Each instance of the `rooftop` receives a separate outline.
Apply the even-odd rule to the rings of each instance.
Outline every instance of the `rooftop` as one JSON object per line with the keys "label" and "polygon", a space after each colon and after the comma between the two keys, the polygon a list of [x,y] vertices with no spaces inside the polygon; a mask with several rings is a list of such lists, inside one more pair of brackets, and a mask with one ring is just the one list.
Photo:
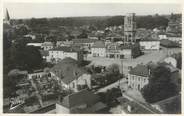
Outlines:
{"label": "rooftop", "polygon": [[52,72],[61,79],[64,83],[68,84],[73,81],[73,80],[77,78],[83,74],[86,73],[85,70],[78,66],[78,62],[77,61],[73,59],[68,57],[68,58],[63,59],[62,61],[57,64],[52,68],[51,67],[51,72]]}
{"label": "rooftop", "polygon": [[105,42],[101,41],[96,41],[92,47],[95,48],[105,48]]}
{"label": "rooftop", "polygon": [[58,51],[71,52],[75,52],[79,51],[79,49],[75,49],[71,47],[65,46],[61,46],[53,49],[48,50],[51,51]]}
{"label": "rooftop", "polygon": [[176,95],[178,96],[174,96],[164,100],[154,103],[153,105],[158,105],[161,109],[163,112],[163,113],[172,114],[176,114],[181,113],[181,95]]}
{"label": "rooftop", "polygon": [[46,42],[42,43],[42,46],[53,46],[53,43],[51,42]]}
{"label": "rooftop", "polygon": [[132,68],[129,72],[130,74],[139,76],[148,77],[149,75],[149,70],[147,66],[140,64],[139,63],[136,67]]}
{"label": "rooftop", "polygon": [[139,40],[142,41],[160,41],[158,39],[150,38],[146,39],[146,38]]}
{"label": "rooftop", "polygon": [[87,106],[91,106],[97,104],[95,103],[99,102],[100,99],[98,95],[95,94],[90,91],[86,90],[82,90],[76,93],[71,94],[63,98],[63,100],[61,104],[66,107],[69,108],[70,108],[81,105],[86,104]]}
{"label": "rooftop", "polygon": [[72,40],[74,44],[75,43],[93,43],[97,41],[98,40],[93,39],[89,39],[85,38],[86,39],[74,39]]}

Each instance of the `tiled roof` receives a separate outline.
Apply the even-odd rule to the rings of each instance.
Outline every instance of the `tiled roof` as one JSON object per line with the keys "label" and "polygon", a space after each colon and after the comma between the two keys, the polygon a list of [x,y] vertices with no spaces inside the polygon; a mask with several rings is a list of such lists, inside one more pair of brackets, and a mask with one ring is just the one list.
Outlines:
{"label": "tiled roof", "polygon": [[53,46],[53,43],[51,42],[46,42],[42,43],[42,46]]}
{"label": "tiled roof", "polygon": [[178,44],[177,43],[166,39],[162,39],[160,42],[161,45],[165,47],[178,47]]}
{"label": "tiled roof", "polygon": [[66,46],[62,46],[60,47],[59,47],[52,49],[48,50],[51,51],[58,51],[71,52],[76,52],[80,50],[76,49],[75,49],[71,47]]}
{"label": "tiled roof", "polygon": [[176,114],[181,113],[181,95],[176,95],[178,96],[171,97],[167,99],[165,99],[156,103],[153,104],[156,105],[157,105],[162,109],[163,113],[172,114]]}
{"label": "tiled roof", "polygon": [[94,113],[104,109],[107,108],[107,105],[101,102],[99,102],[95,104],[91,107],[86,109],[85,112],[90,113]]}
{"label": "tiled roof", "polygon": [[149,75],[149,70],[147,66],[140,64],[139,64],[128,72],[130,73],[130,74],[139,76],[148,77]]}
{"label": "tiled roof", "polygon": [[123,49],[132,49],[133,45],[122,45],[118,48]]}
{"label": "tiled roof", "polygon": [[159,40],[152,38],[148,38],[150,39],[143,38],[145,39],[141,39],[141,41],[159,41]]}
{"label": "tiled roof", "polygon": [[92,47],[95,48],[105,48],[105,42],[103,41],[96,41]]}
{"label": "tiled roof", "polygon": [[63,98],[63,100],[61,104],[66,107],[69,108],[71,108],[77,106],[86,104],[87,106],[91,106],[97,103],[98,101],[99,103],[100,98],[99,96],[95,94],[90,91],[86,90],[82,90],[76,93],[71,94]]}
{"label": "tiled roof", "polygon": [[71,40],[74,42],[72,43],[79,43],[77,44],[82,43],[93,43],[97,41],[98,40],[93,39],[89,39],[85,38],[87,39],[75,39]]}
{"label": "tiled roof", "polygon": [[52,104],[47,106],[42,107],[35,111],[31,112],[32,113],[47,113],[48,112],[56,109],[56,104]]}
{"label": "tiled roof", "polygon": [[78,66],[78,65],[77,61],[73,59],[68,57],[68,58],[63,59],[62,61],[57,64],[52,68],[51,67],[51,72],[52,72],[61,79],[64,83],[68,84],[79,77],[80,76],[85,73],[86,73],[85,70]]}

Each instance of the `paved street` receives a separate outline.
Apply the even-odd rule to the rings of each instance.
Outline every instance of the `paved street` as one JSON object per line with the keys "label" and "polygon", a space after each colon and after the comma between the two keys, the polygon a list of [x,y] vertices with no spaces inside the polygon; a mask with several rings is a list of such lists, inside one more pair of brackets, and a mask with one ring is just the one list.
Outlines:
{"label": "paved street", "polygon": [[[108,66],[114,63],[121,65],[120,67],[120,71],[122,71],[122,67],[121,67],[123,64],[123,73],[126,74],[128,73],[128,68],[129,66],[133,66],[133,67],[137,65],[138,64],[143,63],[141,64],[146,64],[151,61],[153,62],[157,62],[161,61],[165,58],[167,57],[167,53],[166,51],[167,49],[165,48],[161,49],[163,50],[156,51],[152,51],[141,56],[134,59],[122,59],[124,60],[117,59],[101,58],[100,57],[96,58],[89,57],[86,59],[92,61],[90,65],[97,65]],[[174,48],[172,49],[168,49],[168,51],[173,53],[177,53],[181,51],[181,49],[180,48],[176,49]]]}
{"label": "paved street", "polygon": [[119,80],[105,87],[98,90],[97,92],[105,92],[109,89],[111,89],[115,87],[118,87],[120,83],[120,87],[125,84],[126,84],[126,79],[124,78],[122,79],[119,81]]}

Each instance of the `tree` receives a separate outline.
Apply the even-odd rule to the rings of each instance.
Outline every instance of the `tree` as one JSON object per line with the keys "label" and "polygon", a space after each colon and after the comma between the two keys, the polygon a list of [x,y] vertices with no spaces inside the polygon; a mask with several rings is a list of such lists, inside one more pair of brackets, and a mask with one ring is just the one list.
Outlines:
{"label": "tree", "polygon": [[177,68],[181,69],[182,65],[182,57],[181,52],[176,54],[175,54],[172,56],[176,59],[177,63]]}
{"label": "tree", "polygon": [[111,64],[107,69],[108,72],[112,74],[116,74],[115,75],[120,73],[118,64]]}
{"label": "tree", "polygon": [[164,99],[171,97],[179,93],[178,92],[176,85],[174,84],[170,81],[171,75],[171,73],[169,69],[163,66],[158,66],[157,68],[153,70],[151,77],[149,79],[149,83],[142,88],[141,92],[143,96],[148,103],[152,103],[157,102]]}
{"label": "tree", "polygon": [[139,43],[135,43],[132,47],[132,57],[135,58],[141,55],[142,53],[140,49],[140,47]]}
{"label": "tree", "polygon": [[103,99],[106,101],[104,102],[108,104],[106,105],[112,106],[114,101],[117,99],[115,98],[122,96],[121,91],[119,88],[113,88],[109,90],[106,90],[108,91],[104,94],[106,95],[102,97],[105,97]]}

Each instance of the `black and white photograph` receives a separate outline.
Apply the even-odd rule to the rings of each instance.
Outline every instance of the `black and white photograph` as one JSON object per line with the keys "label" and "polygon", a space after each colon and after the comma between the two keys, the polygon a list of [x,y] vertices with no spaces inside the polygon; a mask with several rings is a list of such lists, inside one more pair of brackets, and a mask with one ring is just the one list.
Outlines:
{"label": "black and white photograph", "polygon": [[182,114],[182,96],[182,73],[182,3],[139,3],[95,2],[91,3],[85,2],[47,2],[3,2],[2,45],[2,71],[2,88],[3,114]]}

